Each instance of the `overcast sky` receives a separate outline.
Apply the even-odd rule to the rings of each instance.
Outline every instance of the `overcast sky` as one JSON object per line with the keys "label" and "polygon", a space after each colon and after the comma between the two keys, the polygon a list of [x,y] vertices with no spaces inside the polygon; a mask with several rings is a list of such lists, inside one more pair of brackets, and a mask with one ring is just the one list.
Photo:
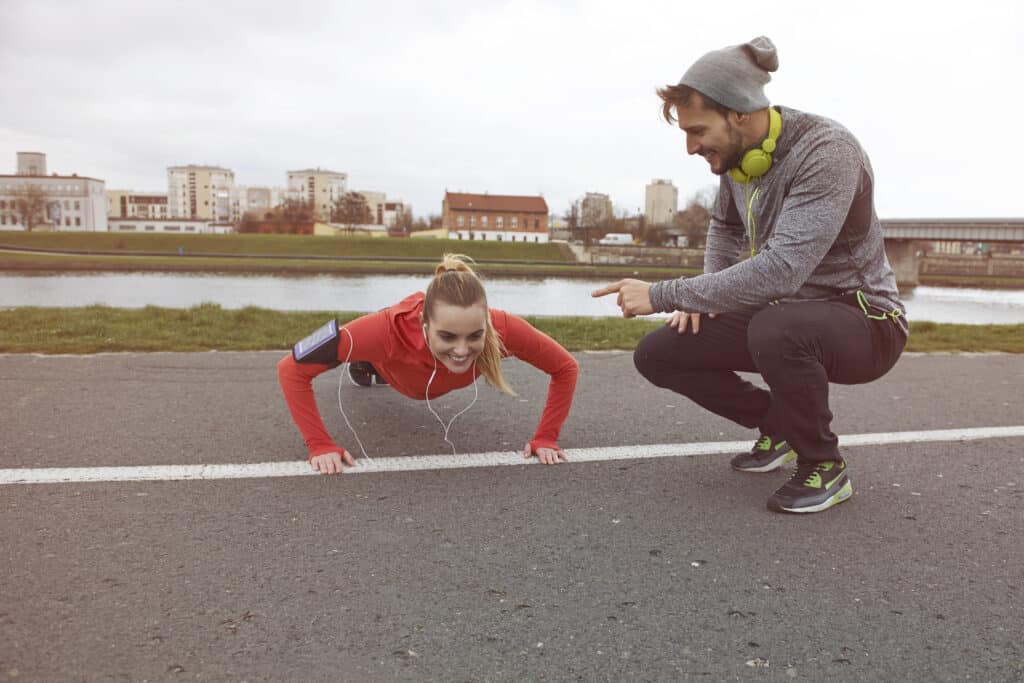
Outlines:
{"label": "overcast sky", "polygon": [[1017,176],[1024,102],[1024,15],[1019,0],[961,2],[774,0],[717,2],[674,0],[523,1],[305,0],[292,1],[0,0],[0,174],[16,172],[16,151],[45,151],[50,172],[102,178],[110,189],[167,192],[166,167],[194,163],[228,167],[239,185],[286,185],[286,171],[317,167],[348,173],[350,189],[383,191],[412,205],[417,216],[440,212],[444,190],[501,194],[542,194],[555,215],[587,191],[609,194],[617,210],[642,211],[645,185],[655,178],[670,178],[680,190],[680,209],[694,193],[716,185],[703,159],[686,156],[682,132],[661,120],[656,87],[677,81],[690,63],[707,51],[767,34],[778,46],[781,67],[765,90],[772,102],[837,118],[861,140],[874,165],[880,217],[1024,217],[1024,195]]}

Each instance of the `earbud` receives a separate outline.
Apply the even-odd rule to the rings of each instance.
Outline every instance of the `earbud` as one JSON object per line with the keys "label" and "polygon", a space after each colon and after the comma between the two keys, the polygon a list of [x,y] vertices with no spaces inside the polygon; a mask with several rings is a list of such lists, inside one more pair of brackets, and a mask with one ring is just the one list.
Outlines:
{"label": "earbud", "polygon": [[729,174],[736,181],[744,184],[755,178],[759,178],[768,173],[772,164],[772,155],[776,148],[776,142],[781,132],[782,123],[781,116],[776,109],[769,107],[769,129],[768,136],[764,139],[759,147],[746,152],[737,168],[730,169]]}

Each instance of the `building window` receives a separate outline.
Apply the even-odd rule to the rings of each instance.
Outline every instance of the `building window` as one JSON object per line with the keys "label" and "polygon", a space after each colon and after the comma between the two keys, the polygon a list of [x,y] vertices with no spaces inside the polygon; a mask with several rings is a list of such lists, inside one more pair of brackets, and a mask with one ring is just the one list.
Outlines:
{"label": "building window", "polygon": [[74,200],[74,209],[76,210],[80,210],[80,201],[76,200],[75,202]]}
{"label": "building window", "polygon": [[7,208],[6,201],[2,200],[0,200],[0,209],[4,209]]}
{"label": "building window", "polygon": [[475,227],[476,225],[476,223],[475,216],[471,215],[470,218],[470,227]]}
{"label": "building window", "polygon": [[488,226],[488,217],[486,216],[482,216],[481,219],[481,227],[483,228],[487,228]]}
{"label": "building window", "polygon": [[513,229],[517,229],[518,225],[518,217],[514,216],[512,217],[511,218],[511,228]]}
{"label": "building window", "polygon": [[460,215],[460,216],[457,217],[457,227],[462,228],[460,227],[464,227],[464,217]]}
{"label": "building window", "polygon": [[155,226],[148,225],[144,227],[146,231],[155,231]]}
{"label": "building window", "polygon": [[81,221],[80,217],[75,217],[75,223],[76,227],[80,227],[81,225]]}
{"label": "building window", "polygon": [[63,203],[63,208],[66,210],[70,210],[70,201],[68,200],[64,200]]}
{"label": "building window", "polygon": [[503,216],[500,216],[496,217],[496,227],[500,229],[503,228],[504,221],[504,217]]}

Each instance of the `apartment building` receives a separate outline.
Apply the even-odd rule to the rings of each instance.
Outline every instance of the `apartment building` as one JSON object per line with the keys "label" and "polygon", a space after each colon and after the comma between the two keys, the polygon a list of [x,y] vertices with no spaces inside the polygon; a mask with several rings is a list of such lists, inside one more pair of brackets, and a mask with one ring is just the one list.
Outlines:
{"label": "apartment building", "polygon": [[74,175],[47,174],[46,154],[37,152],[17,152],[17,174],[0,176],[0,230],[17,230],[108,231],[106,194],[104,180]]}
{"label": "apartment building", "polygon": [[592,192],[588,192],[583,197],[580,204],[580,226],[586,228],[591,228],[601,226],[605,224],[613,218],[613,205],[610,197],[606,194]]}
{"label": "apartment building", "polygon": [[232,199],[232,220],[236,222],[240,221],[248,214],[254,214],[262,218],[266,213],[283,204],[287,196],[286,189],[279,187],[255,186],[236,186]]}
{"label": "apartment building", "polygon": [[168,218],[204,219],[214,222],[226,223],[232,221],[232,198],[234,191],[234,174],[231,170],[215,166],[197,165],[168,167]]}
{"label": "apartment building", "polygon": [[313,207],[316,220],[328,223],[334,203],[346,194],[348,185],[348,174],[317,168],[287,172],[287,182],[288,198],[307,202]]}
{"label": "apartment building", "polygon": [[645,187],[645,208],[644,215],[647,224],[651,226],[670,226],[678,210],[678,190],[670,180],[660,179],[655,179]]}
{"label": "apartment building", "polygon": [[442,228],[448,231],[450,237],[457,239],[544,243],[548,241],[548,207],[543,196],[524,196],[458,193],[446,192],[442,204]]}
{"label": "apartment building", "polygon": [[169,218],[168,207],[168,195],[156,193],[139,193],[132,190],[107,190],[106,195],[108,208],[107,212],[108,218],[146,218],[162,220]]}
{"label": "apartment building", "polygon": [[399,216],[404,209],[404,203],[396,200],[388,200],[386,193],[373,191],[357,191],[365,198],[370,211],[373,223],[389,228],[394,226]]}

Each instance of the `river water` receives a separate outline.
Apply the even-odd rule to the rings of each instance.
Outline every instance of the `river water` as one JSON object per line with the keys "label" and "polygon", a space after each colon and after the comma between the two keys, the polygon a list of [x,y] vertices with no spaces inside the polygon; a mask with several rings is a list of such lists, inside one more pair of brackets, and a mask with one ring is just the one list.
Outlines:
{"label": "river water", "polygon": [[[427,277],[397,275],[284,277],[165,273],[103,273],[97,274],[25,275],[0,274],[0,307],[36,306],[47,307],[77,307],[96,304],[135,309],[149,305],[172,308],[187,308],[207,301],[228,309],[255,306],[277,310],[372,311],[388,306],[414,291],[425,289]],[[486,279],[490,305],[520,315],[575,316],[596,317],[620,315],[612,296],[594,300],[589,293],[608,281],[559,278]],[[991,290],[964,288],[919,287],[903,293],[910,320],[946,323],[987,324],[1024,323],[1024,290]]]}

